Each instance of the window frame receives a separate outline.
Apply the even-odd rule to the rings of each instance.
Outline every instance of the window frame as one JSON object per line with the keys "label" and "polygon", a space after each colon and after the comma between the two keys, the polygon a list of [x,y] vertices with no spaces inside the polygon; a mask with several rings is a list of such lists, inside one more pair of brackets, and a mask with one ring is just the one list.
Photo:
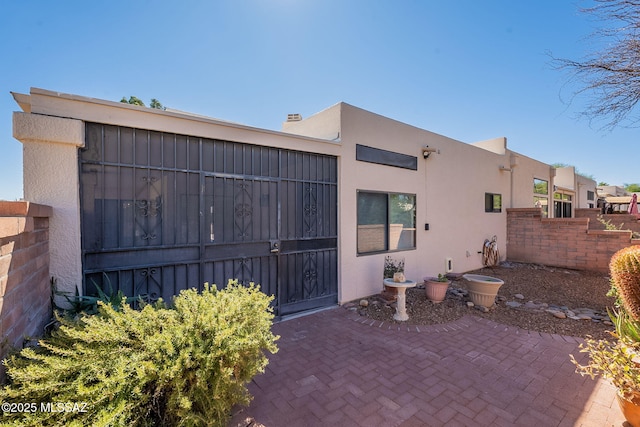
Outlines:
{"label": "window frame", "polygon": [[[413,193],[391,192],[368,190],[362,190],[358,189],[356,192],[356,251],[357,256],[363,256],[387,253],[399,252],[418,249],[416,240],[417,234],[417,195]],[[370,224],[360,224],[360,198],[361,194],[386,195],[386,216],[384,226],[384,249],[380,249],[360,252],[362,227]],[[413,223],[413,227],[408,227],[401,232],[413,230],[409,238],[411,246],[398,247],[397,249],[390,249],[391,243],[390,243],[392,212],[391,202],[393,196],[405,196],[412,197],[413,207],[409,210],[413,213],[409,214]]]}
{"label": "window frame", "polygon": [[[549,216],[549,181],[544,179],[537,178],[533,177],[533,199],[534,207],[538,207],[537,204],[538,201],[546,201],[546,203],[540,203],[541,206],[539,206],[542,210],[542,216],[546,218]],[[538,189],[546,189],[546,192],[539,192]],[[545,183],[547,185],[542,187],[537,184]]]}
{"label": "window frame", "polygon": [[575,196],[575,192],[569,192],[562,190],[556,190],[553,195],[554,211],[554,218],[573,218],[573,205]]}

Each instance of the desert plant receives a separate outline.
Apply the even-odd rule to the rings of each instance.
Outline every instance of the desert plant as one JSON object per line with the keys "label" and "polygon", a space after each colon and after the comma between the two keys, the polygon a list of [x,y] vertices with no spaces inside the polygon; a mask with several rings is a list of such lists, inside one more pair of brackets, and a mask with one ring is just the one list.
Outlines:
{"label": "desert plant", "polygon": [[621,224],[617,226],[610,221],[612,220],[606,219],[601,215],[597,215],[597,219],[605,228],[605,230],[613,231],[617,230],[621,230],[625,223],[621,223]]}
{"label": "desert plant", "polygon": [[580,353],[588,353],[589,359],[586,364],[580,364],[573,355],[569,355],[576,367],[576,372],[582,375],[586,375],[594,379],[597,375],[610,380],[617,389],[619,394],[630,401],[640,395],[640,354],[640,324],[629,317],[624,311],[610,312],[617,331],[611,335],[615,338],[611,340],[595,340],[589,337],[580,347]]}
{"label": "desert plant", "polygon": [[[608,295],[616,297],[616,309],[609,311],[609,315],[614,322],[615,328],[611,340],[595,340],[589,337],[580,347],[580,352],[589,354],[589,360],[584,364],[579,363],[572,354],[571,359],[576,366],[576,372],[582,375],[587,375],[591,377],[600,376],[609,380],[617,387],[619,395],[627,402],[640,403],[640,250],[640,246],[632,246],[618,251],[612,257],[610,264],[611,282],[612,286]],[[621,402],[621,409],[625,410]]]}
{"label": "desert plant", "polygon": [[634,321],[640,321],[640,246],[631,246],[620,250],[613,255],[610,262],[610,270],[612,285],[615,289],[615,293],[620,300],[624,309]]}
{"label": "desert plant", "polygon": [[[140,295],[133,297],[127,297],[120,289],[115,293],[108,275],[104,274],[103,282],[108,286],[104,290],[92,279],[92,284],[97,293],[97,296],[87,295],[80,295],[78,288],[75,289],[75,293],[73,293],[58,290],[57,285],[57,280],[53,277],[51,278],[52,298],[52,306],[59,312],[69,316],[76,316],[81,313],[90,314],[96,314],[98,311],[98,302],[110,305],[118,311],[122,303],[132,303],[136,301],[141,302],[145,299],[145,295]],[[62,296],[66,302],[66,306],[56,305],[55,296]]]}
{"label": "desert plant", "polygon": [[98,315],[82,315],[76,320],[60,318],[61,326],[49,338],[41,340],[35,349],[28,348],[4,361],[10,381],[0,392],[0,401],[8,403],[31,402],[78,402],[86,412],[76,411],[61,412],[41,411],[5,414],[5,421],[17,425],[146,425],[225,426],[232,406],[238,403],[247,404],[250,398],[246,385],[254,375],[263,371],[268,361],[264,352],[276,353],[276,337],[270,331],[273,315],[270,305],[272,298],[265,295],[254,284],[245,287],[231,281],[223,291],[207,285],[201,293],[194,289],[182,291],[173,301],[172,308],[161,302],[135,310],[123,301],[120,311],[100,301]]}

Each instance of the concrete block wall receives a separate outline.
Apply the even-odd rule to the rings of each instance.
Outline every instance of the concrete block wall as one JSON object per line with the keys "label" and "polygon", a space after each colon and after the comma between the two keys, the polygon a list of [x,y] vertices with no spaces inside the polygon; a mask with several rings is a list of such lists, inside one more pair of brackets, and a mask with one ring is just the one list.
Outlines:
{"label": "concrete block wall", "polygon": [[600,215],[604,221],[608,221],[612,225],[619,229],[628,230],[635,232],[640,233],[640,223],[634,215],[624,213],[622,214],[601,214],[601,210],[596,208],[594,209],[580,208],[582,209],[575,209],[575,218],[589,218],[589,228],[596,230],[605,230],[605,225],[597,219]]}
{"label": "concrete block wall", "polygon": [[[52,314],[49,263],[49,219],[53,213],[51,207],[27,202],[14,202],[0,201],[0,331],[2,338],[0,349],[0,357],[4,358],[11,348],[22,348],[25,336],[41,336],[45,326],[51,319]],[[0,377],[4,377],[4,372],[0,372]]]}
{"label": "concrete block wall", "polygon": [[590,229],[590,218],[542,218],[541,210],[537,208],[514,208],[507,210],[507,257],[509,261],[541,264],[545,265],[572,269],[608,272],[608,267],[611,256],[620,249],[628,246],[640,244],[640,239],[632,239],[632,231],[611,231]]}

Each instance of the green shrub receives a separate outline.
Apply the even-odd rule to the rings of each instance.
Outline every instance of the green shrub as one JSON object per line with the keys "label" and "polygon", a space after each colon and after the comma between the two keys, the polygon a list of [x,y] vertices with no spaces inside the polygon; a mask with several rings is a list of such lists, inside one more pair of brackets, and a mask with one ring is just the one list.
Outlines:
{"label": "green shrub", "polygon": [[[33,403],[38,406],[36,412],[8,414],[5,410],[3,422],[15,425],[99,425],[108,426],[129,425],[224,426],[235,403],[248,404],[251,398],[246,386],[253,376],[263,371],[268,362],[264,352],[277,353],[275,341],[279,338],[271,333],[273,314],[269,305],[273,297],[268,297],[255,286],[244,287],[231,280],[226,289],[219,291],[207,285],[200,294],[194,289],[181,292],[173,301],[173,307],[168,308],[161,302],[135,310],[124,302],[118,311],[108,304],[100,303],[98,315],[84,315],[76,321],[60,318],[61,326],[34,349],[25,349],[19,354],[4,361],[10,383],[0,391],[0,401],[4,403]],[[42,405],[53,404],[56,409],[62,403],[78,403],[78,407],[66,407],[67,411],[57,412],[42,411]]]}

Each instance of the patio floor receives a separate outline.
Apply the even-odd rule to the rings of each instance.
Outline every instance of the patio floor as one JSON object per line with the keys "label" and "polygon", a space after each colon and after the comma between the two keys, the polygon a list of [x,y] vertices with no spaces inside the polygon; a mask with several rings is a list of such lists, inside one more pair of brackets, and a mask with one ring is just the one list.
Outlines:
{"label": "patio floor", "polygon": [[615,399],[615,389],[609,383],[576,375],[568,354],[585,357],[577,352],[580,339],[526,331],[469,315],[450,324],[427,326],[394,325],[364,318],[343,308],[336,308],[274,324],[274,333],[280,335],[279,352],[269,356],[270,362],[264,374],[258,375],[248,387],[254,398],[249,408],[238,408],[230,425],[237,426],[295,427],[300,426],[587,426],[623,426],[625,421]]}

